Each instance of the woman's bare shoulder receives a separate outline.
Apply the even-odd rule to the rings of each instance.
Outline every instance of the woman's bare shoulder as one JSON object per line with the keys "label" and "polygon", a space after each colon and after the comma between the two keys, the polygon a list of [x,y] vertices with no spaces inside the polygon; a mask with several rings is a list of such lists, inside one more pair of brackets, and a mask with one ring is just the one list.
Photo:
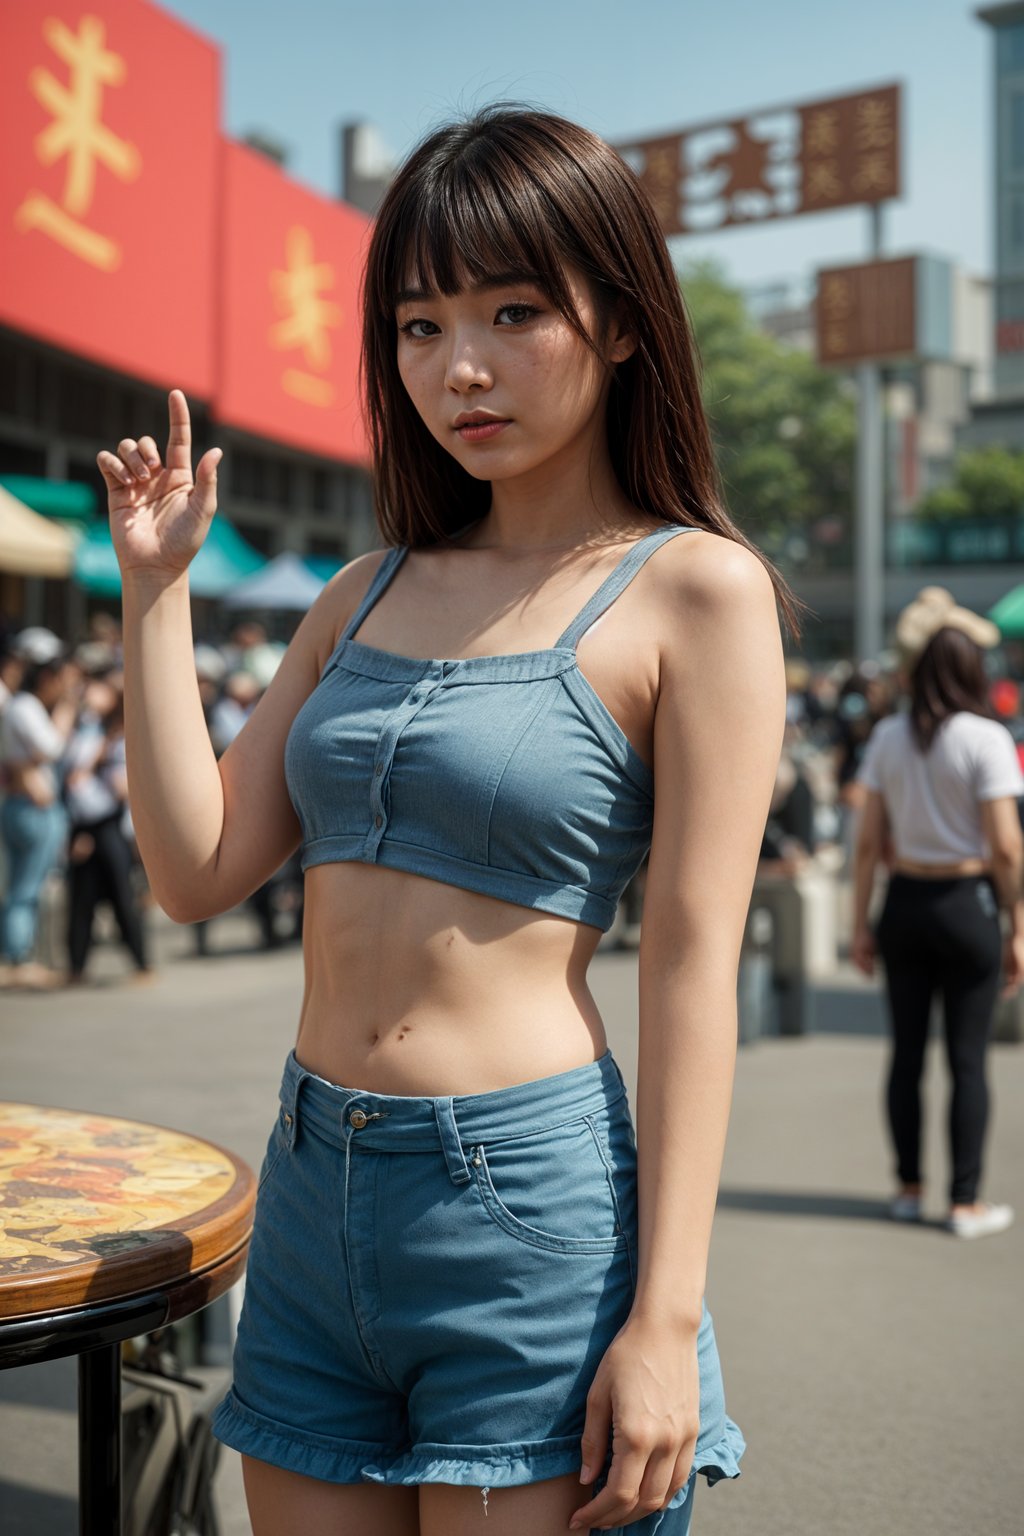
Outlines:
{"label": "woman's bare shoulder", "polygon": [[329,626],[333,631],[332,650],[349,620],[355,612],[384,560],[391,551],[388,547],[367,551],[350,559],[328,582],[319,599],[329,613]]}
{"label": "woman's bare shoulder", "polygon": [[707,529],[695,528],[683,535],[668,540],[651,563],[655,568],[652,574],[652,598],[665,605],[666,614],[677,618],[683,613],[706,618],[723,609],[733,609],[737,603],[774,595],[774,585],[766,565],[756,552],[734,539]]}

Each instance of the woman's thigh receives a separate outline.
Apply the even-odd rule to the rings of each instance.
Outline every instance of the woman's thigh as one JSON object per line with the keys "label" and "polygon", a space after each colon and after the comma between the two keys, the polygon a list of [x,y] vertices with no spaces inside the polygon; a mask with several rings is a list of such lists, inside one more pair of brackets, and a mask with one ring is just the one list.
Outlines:
{"label": "woman's thigh", "polygon": [[417,1487],[386,1487],[371,1483],[341,1484],[315,1479],[242,1454],[241,1458],[246,1499],[253,1536],[281,1536],[292,1531],[329,1536],[359,1536],[368,1531],[375,1536],[420,1536],[420,1523]]}
{"label": "woman's thigh", "polygon": [[[337,1484],[307,1477],[242,1454],[243,1481],[253,1536],[279,1536],[287,1530],[321,1532],[326,1536],[351,1536],[368,1529],[376,1536],[479,1536],[482,1518],[487,1515],[487,1536],[564,1536],[572,1513],[592,1499],[594,1484],[581,1485],[574,1473],[525,1485],[496,1489],[433,1483],[393,1488],[374,1484]],[[619,1530],[641,1536],[656,1532],[661,1536],[689,1536],[696,1479],[691,1475],[689,1495],[684,1507],[647,1516]]]}
{"label": "woman's thigh", "polygon": [[[581,1485],[576,1474],[572,1473],[535,1483],[487,1490],[487,1536],[565,1536],[572,1514],[593,1499],[595,1484]],[[480,1536],[482,1509],[481,1488],[440,1484],[423,1484],[420,1488],[420,1536]],[[687,1498],[681,1507],[653,1512],[625,1526],[609,1528],[626,1536],[687,1536],[691,1524],[696,1475],[691,1473]],[[602,1527],[582,1527],[581,1536],[590,1529]]]}

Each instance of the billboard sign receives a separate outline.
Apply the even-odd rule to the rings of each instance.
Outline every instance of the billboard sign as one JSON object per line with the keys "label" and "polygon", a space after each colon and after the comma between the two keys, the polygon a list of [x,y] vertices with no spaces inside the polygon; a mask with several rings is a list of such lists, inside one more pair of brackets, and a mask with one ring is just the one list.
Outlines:
{"label": "billboard sign", "polygon": [[67,351],[160,386],[175,385],[208,399],[214,380],[214,267],[218,201],[220,57],[217,47],[158,8],[131,0],[105,0],[85,10],[31,5],[10,6],[3,20],[4,47],[0,52],[0,221],[0,323]]}
{"label": "billboard sign", "polygon": [[226,140],[223,146],[223,202],[221,212],[220,332],[218,338],[218,381],[213,400],[215,418],[256,436],[342,461],[364,462],[369,455],[358,395],[360,327],[358,290],[371,223],[364,214],[299,185],[265,157],[247,146]]}
{"label": "billboard sign", "polygon": [[863,362],[902,359],[948,361],[954,359],[957,294],[952,264],[947,258],[918,255],[821,270],[818,274],[815,308],[818,361],[824,364],[851,366]]}
{"label": "billboard sign", "polygon": [[823,364],[846,365],[900,356],[913,356],[918,350],[916,318],[916,258],[910,257],[872,262],[819,271],[815,311],[818,360]]}
{"label": "billboard sign", "polygon": [[729,227],[891,199],[900,195],[900,84],[892,84],[851,95],[765,109],[737,118],[688,127],[667,135],[615,146],[635,171],[653,201],[665,235],[706,233]]}

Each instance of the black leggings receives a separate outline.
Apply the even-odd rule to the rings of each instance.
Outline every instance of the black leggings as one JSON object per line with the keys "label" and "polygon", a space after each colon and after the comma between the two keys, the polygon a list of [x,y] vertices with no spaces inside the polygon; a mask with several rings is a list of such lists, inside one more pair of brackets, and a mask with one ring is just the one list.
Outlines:
{"label": "black leggings", "polygon": [[139,970],[148,968],[146,935],[131,879],[133,858],[130,846],[120,827],[122,809],[113,815],[90,825],[72,827],[71,838],[79,831],[88,833],[94,841],[94,849],[84,860],[68,864],[68,943],[71,972],[77,975],[83,973],[91,947],[94,917],[98,904],[105,899],[110,902],[122,938]]}
{"label": "black leggings", "polygon": [[895,1149],[897,1177],[906,1184],[920,1183],[921,1106],[920,1086],[934,990],[942,990],[945,1042],[952,1083],[948,1121],[952,1161],[950,1197],[954,1204],[974,1203],[981,1177],[983,1145],[989,1116],[989,1094],[985,1072],[985,1059],[1001,978],[1002,941],[995,887],[989,875],[956,876],[936,879],[893,873],[875,930],[877,949],[884,963],[891,1027],[894,1044],[887,1086],[887,1111]]}

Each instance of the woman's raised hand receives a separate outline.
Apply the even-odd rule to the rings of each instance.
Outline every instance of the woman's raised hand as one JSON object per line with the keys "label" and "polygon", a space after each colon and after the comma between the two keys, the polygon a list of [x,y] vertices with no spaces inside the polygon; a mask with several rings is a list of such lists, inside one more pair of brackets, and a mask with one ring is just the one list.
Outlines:
{"label": "woman's raised hand", "polygon": [[149,572],[169,578],[181,576],[202,546],[216,511],[216,469],[222,455],[220,448],[208,449],[199,462],[193,479],[191,456],[191,424],[186,398],[182,391],[174,388],[168,395],[169,425],[166,465],[162,465],[154,438],[122,439],[115,454],[103,449],[96,460],[107,487],[111,534],[122,576],[132,572]]}

